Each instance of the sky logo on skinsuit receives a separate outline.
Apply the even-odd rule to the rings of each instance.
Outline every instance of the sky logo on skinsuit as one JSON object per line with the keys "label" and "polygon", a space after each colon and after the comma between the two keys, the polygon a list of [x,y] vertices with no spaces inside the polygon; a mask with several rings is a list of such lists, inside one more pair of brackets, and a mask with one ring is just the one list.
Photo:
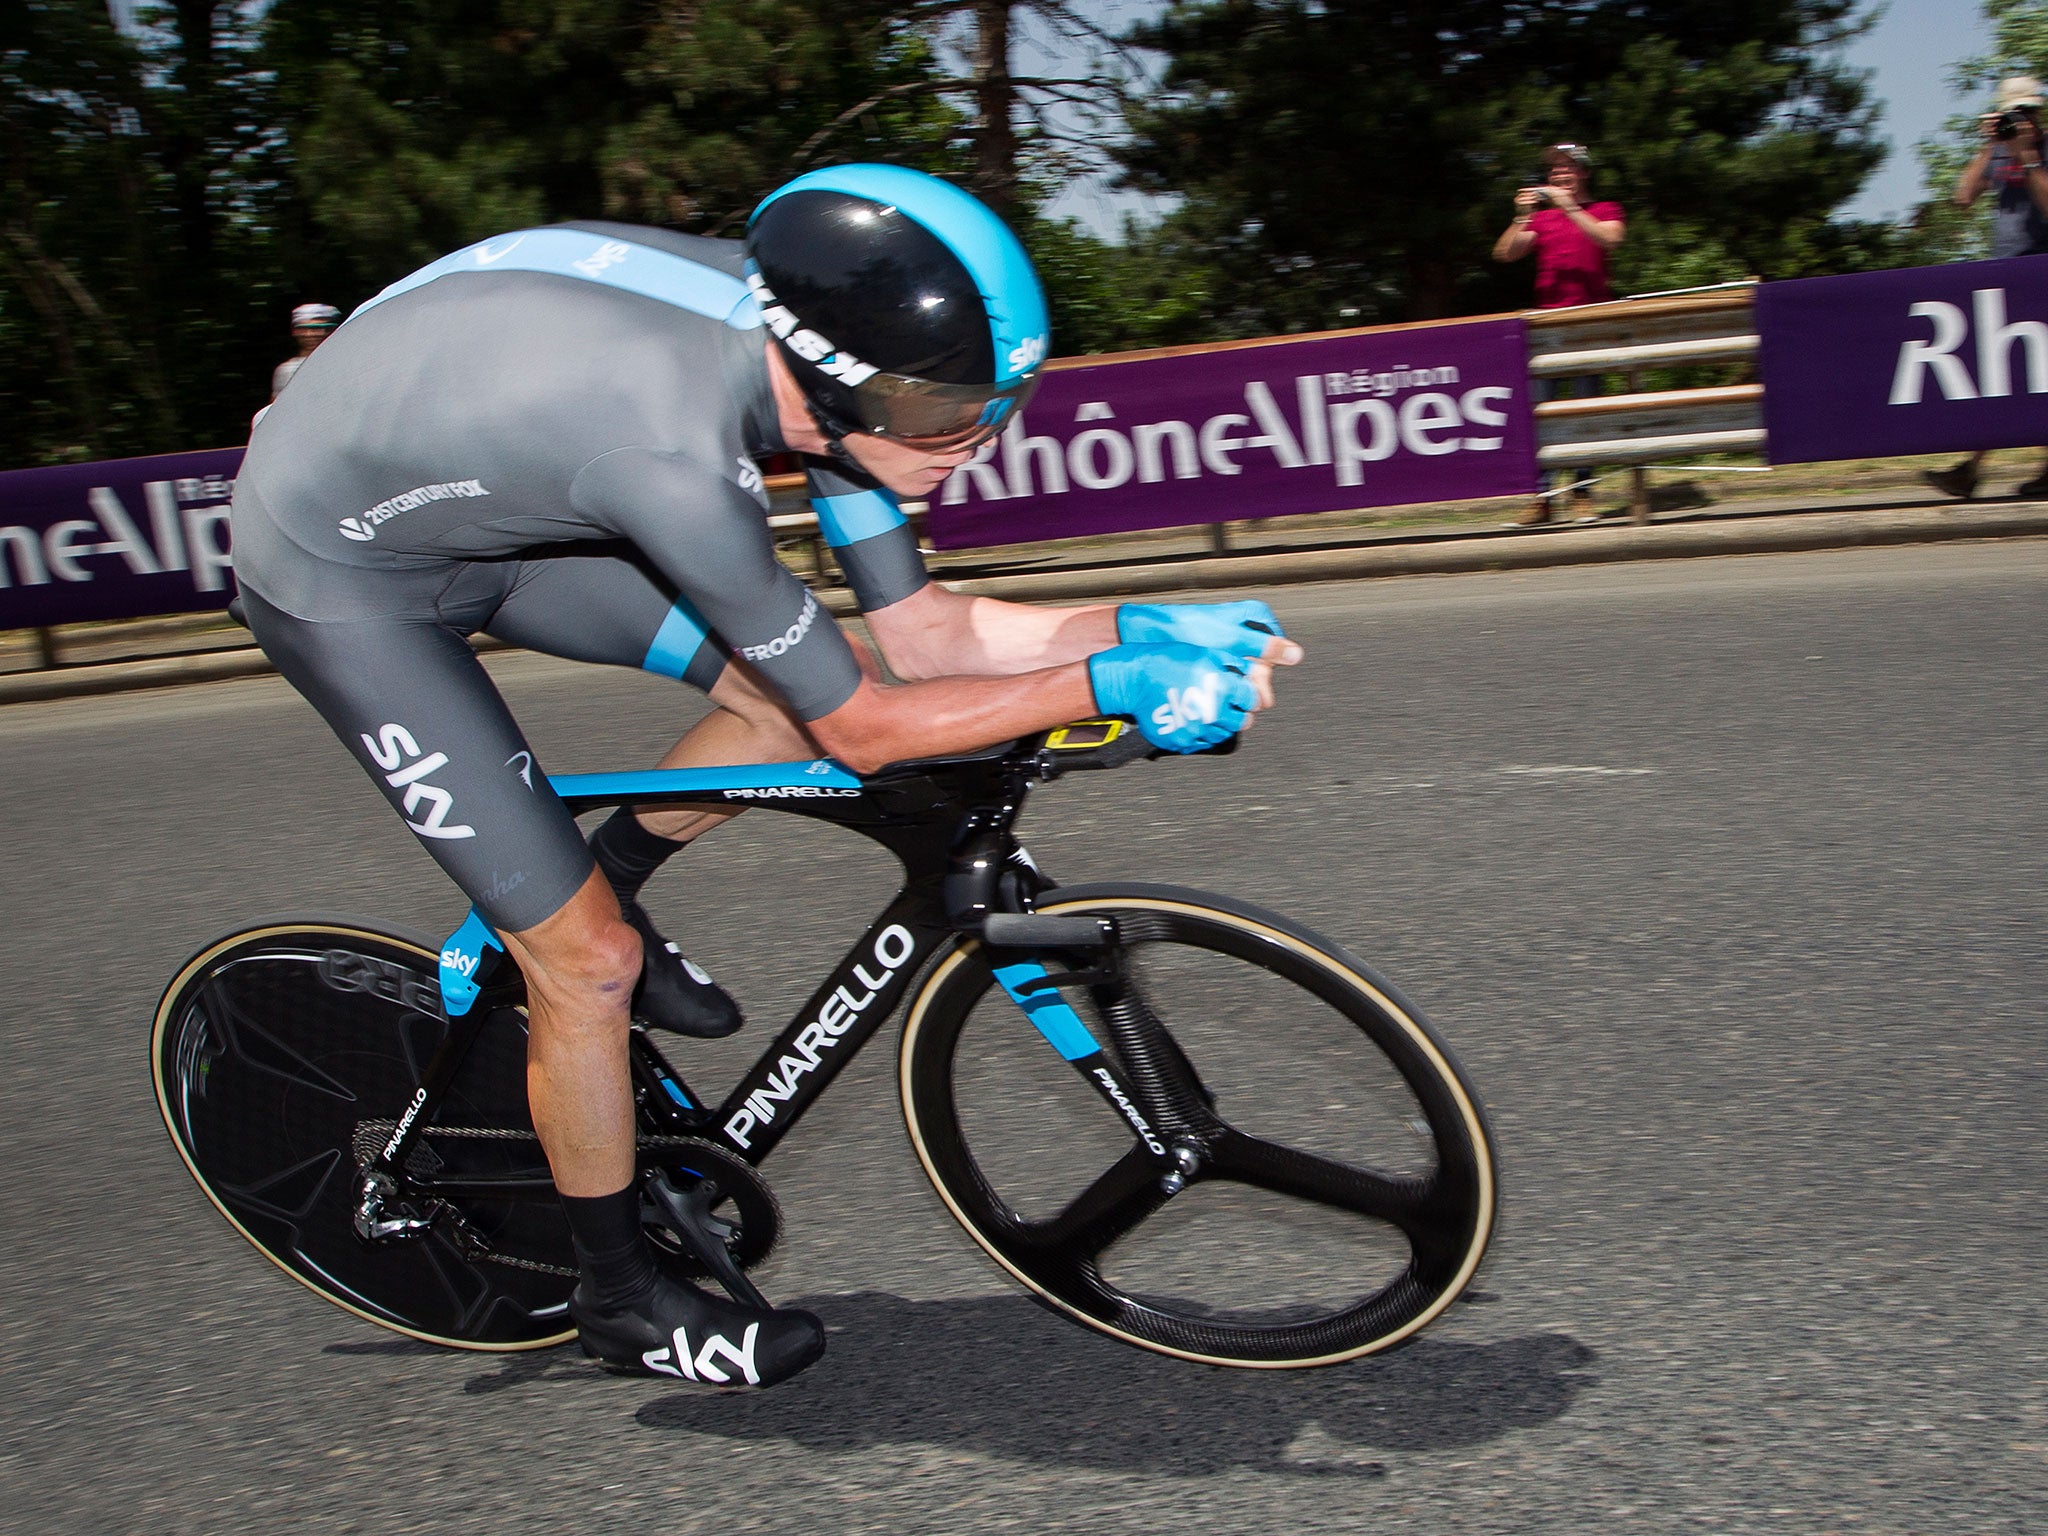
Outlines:
{"label": "sky logo on skinsuit", "polygon": [[737,458],[737,483],[742,490],[754,498],[765,507],[769,505],[769,499],[766,493],[764,480],[757,464],[749,457],[741,456]]}
{"label": "sky logo on skinsuit", "polygon": [[413,735],[401,725],[387,722],[374,737],[364,732],[360,737],[369,756],[384,773],[385,781],[393,790],[403,789],[402,806],[408,827],[421,837],[452,840],[476,837],[475,829],[467,825],[449,825],[447,818],[452,809],[452,794],[425,779],[451,762],[445,752],[423,753]]}
{"label": "sky logo on skinsuit", "polygon": [[607,241],[590,255],[572,263],[576,270],[591,278],[597,278],[608,269],[625,261],[631,254],[631,247],[623,242]]}

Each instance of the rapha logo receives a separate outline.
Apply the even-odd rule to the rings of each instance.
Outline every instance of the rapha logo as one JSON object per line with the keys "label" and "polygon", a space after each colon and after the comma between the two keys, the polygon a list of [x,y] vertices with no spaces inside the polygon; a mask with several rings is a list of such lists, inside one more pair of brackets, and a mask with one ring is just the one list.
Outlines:
{"label": "rapha logo", "polygon": [[465,825],[449,825],[446,819],[453,806],[451,793],[425,780],[451,761],[445,752],[423,753],[411,733],[400,724],[386,723],[374,738],[366,733],[360,737],[369,756],[384,773],[385,781],[393,790],[403,790],[402,805],[408,826],[421,837],[452,840],[475,837],[475,828]]}
{"label": "rapha logo", "polygon": [[1152,720],[1163,731],[1176,731],[1192,724],[1213,724],[1219,716],[1223,683],[1222,674],[1211,671],[1198,682],[1185,688],[1168,688],[1166,702],[1153,711]]}
{"label": "rapha logo", "polygon": [[754,1358],[760,1323],[751,1323],[747,1327],[737,1348],[721,1334],[711,1334],[699,1350],[693,1352],[686,1328],[679,1325],[673,1332],[672,1345],[644,1352],[641,1361],[650,1371],[690,1380],[726,1384],[733,1378],[729,1367],[736,1367],[748,1385],[759,1386],[761,1382]]}
{"label": "rapha logo", "polygon": [[572,263],[576,270],[591,278],[596,278],[608,269],[627,260],[631,253],[631,247],[623,242],[607,241],[590,255]]}
{"label": "rapha logo", "polygon": [[515,769],[524,784],[530,791],[533,787],[532,773],[533,769],[533,759],[530,751],[521,751],[509,758],[505,766]]}
{"label": "rapha logo", "polygon": [[376,536],[374,529],[358,518],[342,518],[339,523],[339,532],[348,539],[359,542],[373,541]]}
{"label": "rapha logo", "polygon": [[525,235],[519,235],[501,247],[494,247],[486,243],[478,246],[474,249],[474,259],[479,266],[493,264],[508,255],[523,242]]}

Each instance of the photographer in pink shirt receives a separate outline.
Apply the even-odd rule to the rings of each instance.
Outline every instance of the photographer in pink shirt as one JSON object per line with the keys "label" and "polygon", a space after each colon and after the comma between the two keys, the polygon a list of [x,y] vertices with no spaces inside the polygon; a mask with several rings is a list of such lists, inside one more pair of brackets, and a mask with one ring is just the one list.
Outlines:
{"label": "photographer in pink shirt", "polygon": [[[1512,263],[1534,252],[1537,265],[1535,291],[1536,307],[1548,309],[1600,302],[1613,297],[1608,274],[1608,255],[1625,237],[1625,214],[1620,204],[1611,201],[1587,202],[1592,159],[1584,146],[1567,143],[1551,146],[1543,155],[1545,178],[1541,184],[1519,188],[1514,198],[1515,218],[1494,244],[1493,259]],[[1547,391],[1539,384],[1540,398],[1574,398],[1599,392],[1597,377],[1550,380]],[[1515,521],[1519,526],[1540,525],[1553,520],[1553,498],[1563,491],[1563,486],[1540,495]],[[1572,490],[1574,508],[1586,521],[1597,517],[1589,489],[1580,485]]]}

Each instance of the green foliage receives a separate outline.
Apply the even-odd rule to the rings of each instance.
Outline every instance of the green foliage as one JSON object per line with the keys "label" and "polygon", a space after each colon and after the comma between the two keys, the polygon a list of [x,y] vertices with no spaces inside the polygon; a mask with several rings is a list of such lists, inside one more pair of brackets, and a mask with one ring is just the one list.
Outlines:
{"label": "green foliage", "polygon": [[710,233],[729,232],[763,192],[808,162],[883,152],[912,164],[938,158],[953,123],[925,86],[933,70],[928,52],[881,5],[854,0],[493,0],[278,0],[267,27],[265,59],[277,73],[296,170],[314,231],[355,265],[351,299],[454,246],[518,224],[607,216]]}
{"label": "green foliage", "polygon": [[1615,263],[1621,291],[1692,285],[1752,274],[1778,278],[1896,261],[1888,231],[1831,219],[1882,159],[1862,77],[1839,63],[1839,45],[1858,30],[1853,0],[1588,0],[1571,6],[1531,0],[1181,0],[1133,39],[1168,54],[1162,92],[1130,113],[1133,141],[1123,155],[1129,185],[1185,197],[1161,235],[1207,251],[1212,300],[1196,324],[1207,333],[1246,334],[1509,308],[1528,301],[1527,269],[1501,270],[1488,260],[1517,188],[1537,176],[1541,146],[1568,138],[1594,147],[1594,195],[1624,204],[1630,233]]}
{"label": "green foliage", "polygon": [[267,350],[257,317],[274,291],[267,217],[273,180],[263,135],[243,126],[264,116],[263,80],[248,67],[248,40],[227,7],[218,21],[204,5],[144,8],[141,36],[117,34],[102,0],[21,0],[0,12],[0,464],[159,451],[232,439],[265,396],[261,388],[220,388],[221,379],[260,377]]}

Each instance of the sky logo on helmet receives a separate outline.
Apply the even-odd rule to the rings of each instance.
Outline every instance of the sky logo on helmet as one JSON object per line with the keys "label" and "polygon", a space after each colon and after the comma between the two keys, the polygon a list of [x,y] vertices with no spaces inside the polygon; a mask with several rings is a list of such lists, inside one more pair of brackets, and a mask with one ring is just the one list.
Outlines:
{"label": "sky logo on helmet", "polygon": [[1026,338],[1022,344],[1012,350],[1008,356],[1009,367],[1015,372],[1022,373],[1039,365],[1045,358],[1048,346],[1048,338],[1042,335]]}
{"label": "sky logo on helmet", "polygon": [[821,372],[850,386],[858,386],[879,371],[875,366],[864,363],[817,333],[801,326],[796,316],[779,302],[758,271],[749,271],[746,282],[762,309],[763,319],[775,336],[800,357],[818,367]]}

